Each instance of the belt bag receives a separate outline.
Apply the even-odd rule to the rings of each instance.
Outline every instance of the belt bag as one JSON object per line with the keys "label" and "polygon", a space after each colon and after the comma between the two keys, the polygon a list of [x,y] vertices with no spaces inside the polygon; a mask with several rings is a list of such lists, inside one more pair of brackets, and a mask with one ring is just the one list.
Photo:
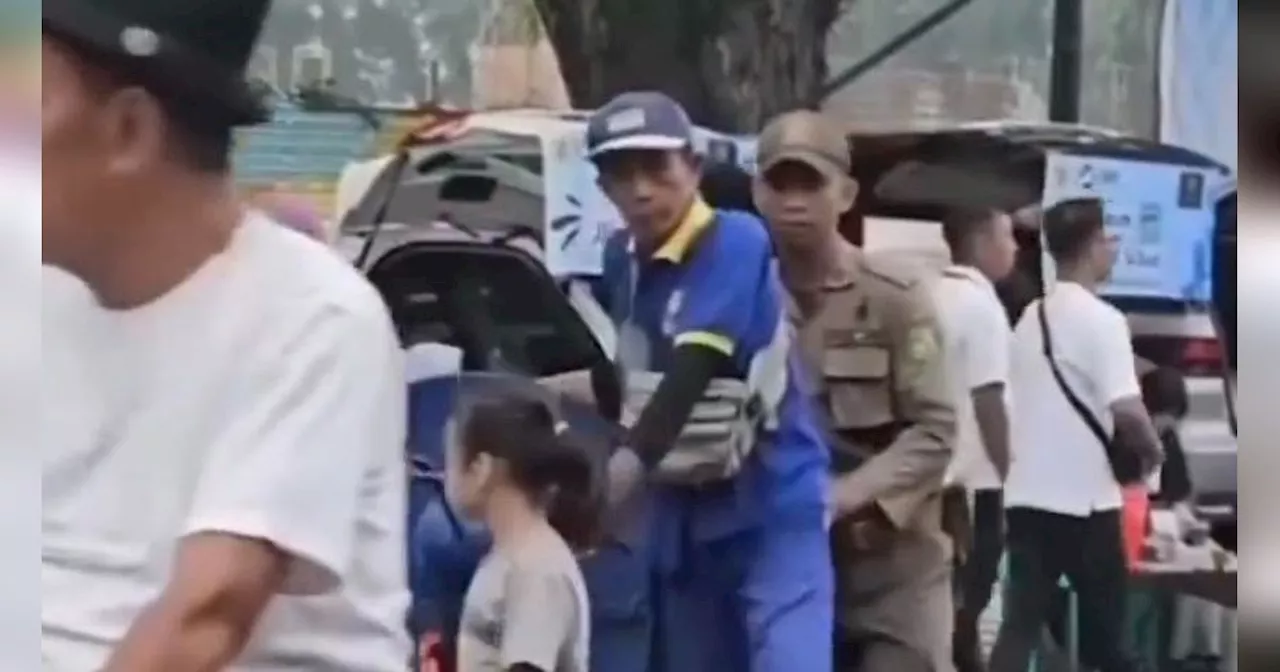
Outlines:
{"label": "belt bag", "polygon": [[[655,481],[669,485],[700,486],[732,479],[741,471],[758,442],[765,423],[759,398],[745,381],[730,379],[715,379],[710,383],[704,396],[695,406],[676,443],[654,470],[652,477]],[[636,415],[647,405],[661,377],[653,374],[632,374],[627,377],[627,405],[630,412]]]}
{"label": "belt bag", "polygon": [[[695,406],[675,444],[651,474],[651,479],[658,483],[689,487],[705,486],[734,479],[750,458],[763,432],[777,430],[778,410],[787,388],[788,359],[794,335],[790,322],[780,304],[776,329],[768,345],[753,357],[746,371],[745,379],[717,378],[711,381],[701,400]],[[626,280],[617,287],[626,294],[615,297],[615,305],[623,309],[612,316],[620,327],[616,363],[624,385],[624,407],[630,417],[638,417],[656,391],[663,375],[650,370],[646,347],[637,347],[644,333],[633,320],[638,268],[633,260],[627,267]],[[760,271],[765,274],[776,273],[776,260],[769,260]]]}

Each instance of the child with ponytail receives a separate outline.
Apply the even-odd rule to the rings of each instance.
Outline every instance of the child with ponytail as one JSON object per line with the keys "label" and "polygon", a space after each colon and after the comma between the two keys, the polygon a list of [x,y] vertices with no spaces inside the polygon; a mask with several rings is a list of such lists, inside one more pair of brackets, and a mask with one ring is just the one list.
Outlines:
{"label": "child with ponytail", "polygon": [[587,672],[590,630],[587,592],[573,549],[588,549],[594,541],[601,504],[593,464],[587,452],[571,441],[566,428],[541,400],[513,393],[471,403],[451,433],[448,450],[446,492],[453,509],[485,523],[493,536],[493,548],[480,565],[467,592],[458,637],[457,672]]}

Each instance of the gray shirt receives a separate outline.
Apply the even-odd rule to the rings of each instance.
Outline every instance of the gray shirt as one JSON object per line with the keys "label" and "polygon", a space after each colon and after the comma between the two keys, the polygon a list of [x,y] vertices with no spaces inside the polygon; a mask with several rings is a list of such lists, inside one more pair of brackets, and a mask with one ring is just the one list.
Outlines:
{"label": "gray shirt", "polygon": [[523,662],[545,672],[588,672],[589,616],[586,588],[576,558],[563,540],[549,528],[531,536],[523,546],[513,553],[494,552],[484,559],[471,582],[464,607],[458,642],[458,672],[504,672]]}

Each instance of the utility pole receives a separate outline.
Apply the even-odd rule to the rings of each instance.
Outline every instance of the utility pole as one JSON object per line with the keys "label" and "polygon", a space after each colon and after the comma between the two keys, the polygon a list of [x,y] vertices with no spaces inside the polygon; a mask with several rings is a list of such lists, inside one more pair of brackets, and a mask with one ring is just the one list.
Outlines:
{"label": "utility pole", "polygon": [[1081,114],[1082,72],[1084,17],[1083,0],[1053,0],[1052,49],[1050,67],[1049,113],[1050,121],[1065,123],[1079,123]]}

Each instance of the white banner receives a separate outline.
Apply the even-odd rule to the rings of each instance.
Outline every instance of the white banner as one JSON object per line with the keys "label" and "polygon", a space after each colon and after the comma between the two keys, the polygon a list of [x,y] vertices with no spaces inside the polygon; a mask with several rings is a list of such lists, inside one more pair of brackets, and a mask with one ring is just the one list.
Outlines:
{"label": "white banner", "polygon": [[[1211,282],[1210,258],[1213,224],[1213,204],[1210,194],[1212,172],[1183,166],[1082,156],[1051,154],[1046,162],[1046,173],[1042,204],[1046,209],[1063,200],[1092,197],[1104,200],[1108,233],[1118,238],[1119,253],[1111,281],[1103,290],[1104,295],[1202,302],[1210,300]],[[1046,253],[1044,260],[1047,280],[1053,278],[1052,262]]]}
{"label": "white banner", "polygon": [[1237,170],[1238,132],[1238,0],[1167,0],[1162,28],[1160,68],[1160,139],[1164,142],[1189,148],[1220,161],[1233,171]]}
{"label": "white banner", "polygon": [[543,171],[545,202],[545,228],[546,264],[552,275],[558,277],[599,275],[602,271],[604,246],[608,239],[622,224],[621,216],[597,185],[597,170],[586,158],[584,133],[575,129],[562,133],[543,137]]}

